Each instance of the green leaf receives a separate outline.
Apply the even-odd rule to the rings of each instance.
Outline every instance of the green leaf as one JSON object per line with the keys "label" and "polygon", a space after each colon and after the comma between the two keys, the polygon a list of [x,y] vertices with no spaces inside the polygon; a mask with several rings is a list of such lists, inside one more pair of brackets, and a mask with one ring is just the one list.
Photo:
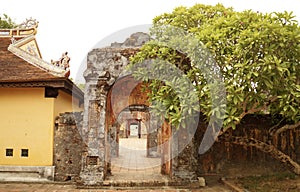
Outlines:
{"label": "green leaf", "polygon": [[[195,86],[196,95],[200,102],[200,111],[208,118],[213,115],[218,118],[225,118],[223,123],[234,128],[242,121],[238,118],[243,112],[243,102],[249,108],[257,103],[261,106],[268,104],[268,111],[255,111],[254,114],[262,114],[267,113],[280,114],[288,120],[293,121],[299,119],[300,99],[300,29],[297,21],[295,21],[290,13],[277,13],[271,14],[257,13],[250,10],[239,12],[221,5],[214,6],[198,4],[191,7],[176,7],[173,12],[162,14],[154,18],[151,33],[154,37],[159,37],[159,40],[154,40],[144,45],[138,54],[131,58],[131,66],[150,58],[158,58],[170,62],[186,75]],[[152,90],[148,98],[160,100],[167,109],[166,115],[172,123],[177,124],[182,121],[181,114],[190,114],[197,110],[197,106],[192,106],[187,100],[192,97],[181,77],[176,76],[171,78],[169,83],[152,80],[148,83]],[[226,115],[222,115],[222,111],[213,104],[214,99],[218,100],[222,94],[210,81],[208,77],[219,76],[223,80],[226,87],[226,100],[227,104]],[[133,73],[134,77],[146,81],[150,81],[145,77],[150,73],[154,73],[167,67],[161,63],[154,71],[142,70]],[[212,72],[207,58],[211,59],[217,65]],[[179,36],[173,35],[176,27],[185,31]],[[198,50],[207,50],[211,58],[205,56],[197,58],[204,53]],[[181,92],[174,92],[173,86],[181,87]],[[196,42],[201,42],[206,47],[199,47]],[[274,96],[278,96],[275,101],[269,102]],[[175,28],[161,28],[160,26],[171,26]],[[219,70],[220,74],[213,74]],[[168,41],[168,47],[164,43]],[[201,70],[197,68],[199,63]],[[180,45],[182,49],[177,50]]]}

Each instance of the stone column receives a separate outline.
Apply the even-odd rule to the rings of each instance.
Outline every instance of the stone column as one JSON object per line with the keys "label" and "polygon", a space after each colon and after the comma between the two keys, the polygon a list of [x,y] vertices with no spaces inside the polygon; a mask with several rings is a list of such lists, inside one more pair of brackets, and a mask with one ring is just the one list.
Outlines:
{"label": "stone column", "polygon": [[108,141],[110,144],[110,149],[111,157],[118,157],[118,147],[119,149],[118,142],[118,128],[117,126],[119,125],[114,125],[116,126],[111,126],[109,132],[108,131],[109,136],[108,137]]}
{"label": "stone column", "polygon": [[157,122],[155,121],[148,121],[148,125],[147,142],[147,156],[150,157],[159,157],[160,155],[160,153],[158,153],[158,134],[157,130],[158,130],[157,126]]}
{"label": "stone column", "polygon": [[161,136],[162,141],[162,145],[161,164],[161,172],[162,174],[171,176],[172,174],[172,162],[171,145],[172,143],[170,139],[172,133],[171,130],[171,125],[166,121],[165,120],[162,126],[162,138]]}
{"label": "stone column", "polygon": [[194,134],[193,132],[188,129],[180,128],[176,130],[176,129],[172,127],[173,131],[171,148],[172,152],[172,178],[177,179],[178,179],[190,182],[196,180],[197,176],[196,174],[197,162],[197,146],[195,145]]}
{"label": "stone column", "polygon": [[[107,171],[106,166],[107,159],[105,154],[107,145],[107,140],[106,142],[107,135],[105,127],[106,106],[106,102],[107,92],[105,89],[105,83],[101,83],[90,85],[89,91],[93,92],[94,91],[99,93],[92,94],[91,92],[90,97],[88,100],[88,109],[85,113],[85,120],[88,122],[85,122],[86,128],[82,131],[86,132],[84,134],[85,141],[88,147],[88,152],[84,155],[82,163],[82,169],[80,175],[84,185],[102,185],[105,175]],[[94,97],[93,95],[98,95]]]}

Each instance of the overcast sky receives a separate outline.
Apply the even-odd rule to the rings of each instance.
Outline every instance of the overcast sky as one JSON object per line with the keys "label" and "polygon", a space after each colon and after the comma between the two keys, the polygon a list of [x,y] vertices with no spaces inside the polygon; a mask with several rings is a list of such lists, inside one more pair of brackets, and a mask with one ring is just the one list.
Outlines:
{"label": "overcast sky", "polygon": [[59,0],[43,1],[31,0],[0,0],[0,14],[4,13],[10,16],[16,23],[20,23],[31,17],[39,21],[38,33],[36,37],[43,59],[49,62],[51,59],[58,60],[63,52],[68,51],[71,58],[70,64],[71,66],[71,77],[78,80],[78,74],[81,74],[82,69],[78,70],[82,65],[89,50],[96,46],[103,46],[111,42],[120,41],[119,34],[126,34],[134,30],[141,31],[151,23],[154,17],[166,12],[170,12],[176,7],[181,5],[186,6],[191,6],[197,3],[208,4],[214,5],[219,2],[228,7],[232,7],[238,11],[248,9],[262,12],[283,11],[293,11],[298,19],[300,15],[300,8],[298,5],[299,0],[275,0],[271,1],[265,0],[174,0],[83,0],[73,1]]}

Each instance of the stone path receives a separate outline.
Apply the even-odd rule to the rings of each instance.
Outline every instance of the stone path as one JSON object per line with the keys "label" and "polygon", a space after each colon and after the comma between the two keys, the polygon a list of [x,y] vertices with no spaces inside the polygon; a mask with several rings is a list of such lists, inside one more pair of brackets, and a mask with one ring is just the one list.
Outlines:
{"label": "stone path", "polygon": [[120,139],[119,144],[119,157],[117,158],[113,158],[112,160],[112,164],[113,166],[121,168],[121,169],[115,171],[135,170],[148,169],[160,167],[160,158],[147,158],[146,155],[146,145],[147,139],[143,138],[140,139],[136,138],[126,138],[124,139]]}
{"label": "stone path", "polygon": [[112,176],[109,177],[108,180],[113,181],[125,181],[123,180],[132,181],[150,181],[157,180],[159,181],[164,180],[168,180],[167,177],[160,174],[160,158],[146,158],[146,139],[130,138],[125,139],[120,139],[119,145],[120,147],[119,154],[119,158],[112,158]]}

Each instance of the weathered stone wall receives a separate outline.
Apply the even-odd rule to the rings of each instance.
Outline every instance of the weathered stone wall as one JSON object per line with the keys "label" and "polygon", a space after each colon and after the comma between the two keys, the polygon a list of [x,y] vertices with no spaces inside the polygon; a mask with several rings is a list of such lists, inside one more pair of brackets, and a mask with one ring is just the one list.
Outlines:
{"label": "weathered stone wall", "polygon": [[[246,136],[266,143],[269,143],[275,146],[284,153],[290,156],[296,162],[300,163],[300,128],[293,130],[289,130],[282,133],[277,137],[272,138],[268,136],[271,127],[273,127],[271,116],[247,116],[237,128],[226,133],[225,138],[215,142],[213,146],[209,151],[202,155],[198,155],[198,159],[197,174],[200,175],[210,173],[224,173],[228,171],[228,169],[239,164],[253,164],[270,169],[278,170],[280,167],[286,169],[279,161],[264,153],[254,147],[247,147],[231,143],[229,138],[236,137],[242,137]],[[206,128],[206,124],[201,120],[196,135],[196,145],[199,146]],[[229,137],[228,141],[225,140]]]}
{"label": "weathered stone wall", "polygon": [[56,119],[54,135],[54,155],[55,177],[55,181],[78,181],[80,172],[82,165],[82,155],[87,149],[83,141],[79,132],[82,126],[82,122],[83,112],[75,112],[73,113],[64,113],[59,115]]}
{"label": "weathered stone wall", "polygon": [[172,131],[176,134],[173,134],[172,143],[172,154],[179,154],[175,156],[174,156],[172,160],[172,176],[174,179],[178,179],[188,181],[193,181],[197,179],[196,169],[197,165],[197,146],[194,139],[194,133],[190,132],[190,130],[186,129],[180,129],[178,130],[174,130]]}

